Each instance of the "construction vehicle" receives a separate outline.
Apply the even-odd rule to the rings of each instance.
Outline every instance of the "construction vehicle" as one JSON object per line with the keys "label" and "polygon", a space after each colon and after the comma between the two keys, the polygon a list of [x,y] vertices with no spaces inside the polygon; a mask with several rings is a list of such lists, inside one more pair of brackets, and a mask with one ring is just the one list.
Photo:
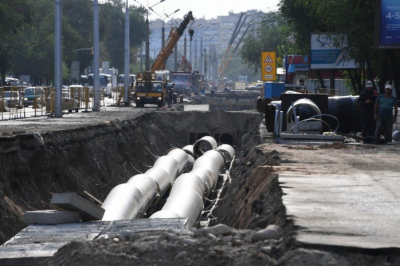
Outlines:
{"label": "construction vehicle", "polygon": [[165,101],[167,93],[167,83],[162,80],[157,80],[155,74],[150,72],[144,72],[143,75],[140,72],[137,76],[135,90],[135,96],[136,107],[144,107],[145,104],[155,104],[159,107],[165,106]]}
{"label": "construction vehicle", "polygon": [[[149,72],[139,73],[136,78],[135,92],[135,96],[134,96],[137,107],[142,107],[146,104],[157,104],[159,107],[164,106],[168,89],[173,87],[175,83],[171,83],[166,78],[167,75],[159,76],[155,74],[165,70],[166,62],[180,38],[184,32],[189,22],[194,20],[194,18],[191,11],[185,15],[183,20],[178,27],[172,27],[164,45],[157,56]],[[189,30],[189,34],[192,40],[194,32],[193,30]]]}

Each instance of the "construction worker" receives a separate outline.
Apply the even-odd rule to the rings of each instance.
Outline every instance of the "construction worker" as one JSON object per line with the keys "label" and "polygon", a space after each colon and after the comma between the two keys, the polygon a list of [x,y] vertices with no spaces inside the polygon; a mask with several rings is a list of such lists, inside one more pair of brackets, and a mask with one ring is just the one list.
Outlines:
{"label": "construction worker", "polygon": [[168,108],[172,108],[172,103],[174,94],[173,89],[174,88],[170,88],[168,94]]}
{"label": "construction worker", "polygon": [[[397,111],[398,105],[397,100],[392,94],[392,86],[388,84],[385,87],[385,94],[382,94],[377,97],[374,108],[374,118],[377,122],[376,123],[376,129],[374,139],[374,144],[379,144],[381,133],[383,129],[384,135],[385,139],[384,143],[386,144],[392,142],[392,135],[393,123],[396,122],[398,110]],[[392,113],[394,108],[394,114]]]}
{"label": "construction worker", "polygon": [[377,99],[378,95],[377,91],[373,89],[373,85],[372,81],[367,81],[366,88],[362,90],[359,96],[358,100],[358,104],[361,108],[361,122],[363,142],[366,143],[371,143],[373,140],[376,127],[376,123],[374,119],[374,108],[375,100]]}

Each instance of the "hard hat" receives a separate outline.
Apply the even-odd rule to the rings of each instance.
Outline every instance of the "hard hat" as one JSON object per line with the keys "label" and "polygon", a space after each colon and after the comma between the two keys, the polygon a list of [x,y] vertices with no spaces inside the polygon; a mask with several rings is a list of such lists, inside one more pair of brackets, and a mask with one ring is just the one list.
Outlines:
{"label": "hard hat", "polygon": [[367,81],[366,86],[367,87],[373,87],[373,85],[372,81]]}
{"label": "hard hat", "polygon": [[388,85],[385,85],[385,89],[392,89],[392,86],[390,84],[386,84]]}

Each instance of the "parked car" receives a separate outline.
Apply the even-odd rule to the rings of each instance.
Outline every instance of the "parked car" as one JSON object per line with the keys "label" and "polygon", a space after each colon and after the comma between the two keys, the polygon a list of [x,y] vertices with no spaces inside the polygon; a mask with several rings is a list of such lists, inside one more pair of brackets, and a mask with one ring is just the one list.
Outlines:
{"label": "parked car", "polygon": [[27,107],[34,104],[34,103],[36,97],[36,104],[43,104],[45,96],[44,89],[41,87],[28,87],[25,89],[24,96],[24,106]]}
{"label": "parked car", "polygon": [[264,83],[256,83],[258,84],[254,84],[246,87],[245,89],[248,90],[256,90],[261,91],[264,87]]}
{"label": "parked car", "polygon": [[[62,110],[68,110],[68,112],[72,112],[73,110],[76,112],[78,112],[79,108],[79,104],[78,100],[73,97],[70,96],[70,94],[69,90],[63,90],[62,93]],[[53,112],[55,107],[54,100],[54,93],[53,96],[53,100],[52,98],[52,94],[50,94],[47,99],[46,104],[46,110],[47,112],[51,112],[51,106],[53,106]]]}
{"label": "parked car", "polygon": [[4,94],[0,94],[0,101],[3,102],[5,107],[13,107],[22,108],[23,106],[22,98],[19,93],[20,92],[14,91],[4,91]]}

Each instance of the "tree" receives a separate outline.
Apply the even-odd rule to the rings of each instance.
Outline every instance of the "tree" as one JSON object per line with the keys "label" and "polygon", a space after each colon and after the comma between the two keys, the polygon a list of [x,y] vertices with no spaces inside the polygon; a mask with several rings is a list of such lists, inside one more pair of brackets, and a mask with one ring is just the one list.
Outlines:
{"label": "tree", "polygon": [[[257,37],[251,34],[245,38],[244,43],[240,51],[240,54],[245,64],[252,69],[255,74],[258,73],[261,67],[261,59],[260,61],[261,52],[266,51],[277,51],[277,58],[282,58],[289,50],[291,53],[300,52],[300,48],[288,38],[292,34],[283,17],[278,12],[271,12],[264,15],[257,32]],[[282,62],[281,60],[277,66],[282,66]]]}
{"label": "tree", "polygon": [[32,1],[16,0],[12,1],[4,0],[0,0],[0,66],[1,78],[4,83],[5,80],[5,76],[8,71],[12,67],[13,63],[11,56],[18,52],[18,49],[15,45],[16,37],[19,32],[24,29],[25,26],[31,22],[32,16]]}
{"label": "tree", "polygon": [[400,59],[399,54],[392,50],[387,51],[383,50],[374,50],[373,45],[375,0],[353,0],[331,1],[303,0],[282,0],[280,6],[280,11],[296,34],[295,35],[296,42],[304,45],[304,48],[308,48],[310,33],[332,33],[339,34],[340,38],[348,40],[345,48],[361,67],[359,69],[348,71],[350,77],[352,78],[354,90],[359,92],[362,88],[364,79],[375,79],[379,80],[379,88],[382,94],[385,81],[392,80],[395,86],[397,98],[400,99],[399,83],[400,73],[400,69],[396,67],[396,62]]}

